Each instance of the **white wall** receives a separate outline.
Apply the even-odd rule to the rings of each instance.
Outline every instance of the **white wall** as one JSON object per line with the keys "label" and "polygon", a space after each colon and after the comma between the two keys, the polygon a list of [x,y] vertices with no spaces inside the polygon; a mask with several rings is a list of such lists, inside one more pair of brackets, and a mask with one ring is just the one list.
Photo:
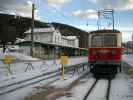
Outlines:
{"label": "white wall", "polygon": [[[53,31],[53,27],[51,31],[49,28],[49,32],[46,28],[46,32],[43,32],[42,30],[44,29],[41,29],[41,32],[42,33],[34,33],[34,41],[45,43],[53,43],[59,45],[68,46],[75,47],[79,47],[79,41],[77,37],[75,36],[71,36],[65,37],[67,36],[62,36],[59,30],[55,29]],[[27,35],[25,39],[25,40],[30,41],[30,33],[27,33]],[[69,37],[73,37],[74,38],[69,38]]]}
{"label": "white wall", "polygon": [[73,38],[70,38],[66,36],[62,36],[62,40],[61,38],[62,42],[62,45],[67,46],[75,47],[79,47],[79,41],[77,37]]}
{"label": "white wall", "polygon": [[53,33],[44,33],[46,34],[41,34],[40,37],[41,41],[40,39],[40,42],[45,43],[52,43],[52,39]]}

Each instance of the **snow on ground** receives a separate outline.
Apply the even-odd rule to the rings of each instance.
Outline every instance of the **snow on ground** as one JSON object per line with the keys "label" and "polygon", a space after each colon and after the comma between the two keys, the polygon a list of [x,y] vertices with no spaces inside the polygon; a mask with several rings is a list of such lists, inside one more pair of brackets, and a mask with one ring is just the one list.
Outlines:
{"label": "snow on ground", "polygon": [[57,88],[62,88],[69,85],[69,84],[78,78],[80,76],[73,74],[75,75],[67,75],[69,74],[65,75],[65,79],[64,80],[62,79],[57,81],[52,84],[52,86],[56,87]]}
{"label": "snow on ground", "polygon": [[[2,60],[0,62],[0,87],[6,85],[11,84],[9,83],[14,83],[19,81],[31,78],[42,74],[47,72],[51,72],[56,70],[60,68],[61,68],[60,61],[59,59],[49,60],[42,60],[28,56],[18,53],[8,53],[4,54],[0,53],[0,59],[1,59],[3,59],[5,55],[9,55],[13,57],[13,59],[17,59],[19,62],[12,63],[11,65],[11,69],[13,73],[12,75],[7,71],[6,66],[2,61]],[[25,88],[18,90],[17,91],[12,93],[7,93],[9,94],[5,95],[0,96],[0,100],[22,100],[20,99],[32,92],[34,84],[33,86],[29,86]],[[69,64],[66,66],[69,66],[81,63],[87,63],[87,57],[74,57],[69,59]],[[70,80],[72,81],[73,80],[76,78],[77,78],[77,76],[75,77],[71,76]],[[40,83],[44,84],[49,82],[46,80]],[[29,62],[31,65],[32,63],[33,69],[30,65],[28,66]],[[49,79],[49,81],[51,81],[54,79]],[[28,70],[25,69],[28,67]],[[69,76],[64,77],[66,78]],[[60,77],[57,78],[60,79]],[[27,61],[28,59],[28,63]],[[61,79],[60,81],[62,81]],[[24,62],[25,61],[27,62]]]}
{"label": "snow on ground", "polygon": [[[130,87],[128,86],[132,84],[129,82],[133,79],[128,79],[126,75],[120,74],[118,74],[116,78],[113,80],[112,79],[111,91],[110,100],[133,100],[133,92],[130,92]],[[133,83],[132,86],[133,88]]]}
{"label": "snow on ground", "polygon": [[29,56],[19,53],[15,52],[11,52],[3,53],[1,51],[0,56],[1,59],[4,58],[5,55],[9,55],[13,57],[14,59],[25,60],[39,60],[36,58],[32,58],[34,57]]}
{"label": "snow on ground", "polygon": [[[86,94],[88,90],[94,82],[96,80],[93,78],[89,78],[91,79],[85,78],[87,79],[83,79],[83,83],[72,89],[72,97],[68,97],[64,96],[57,99],[55,100],[83,100],[83,98]],[[82,80],[81,81],[82,83]],[[85,81],[85,82],[84,83],[84,81]]]}
{"label": "snow on ground", "polygon": [[124,54],[126,55],[122,55],[122,60],[129,64],[129,65],[133,67],[133,54]]}
{"label": "snow on ground", "polygon": [[[33,74],[35,74],[35,72],[38,76],[38,73],[55,71],[56,70],[60,68],[61,68],[60,61],[59,59],[49,60],[41,60],[34,58],[33,58],[29,56],[24,55],[19,53],[9,53],[5,55],[10,55],[15,59],[19,59],[21,61],[22,59],[22,62],[18,62],[18,63],[16,62],[11,64],[11,69],[13,73],[13,75],[10,75],[7,69],[6,68],[7,65],[3,64],[2,60],[1,62],[0,60],[0,81],[12,79],[13,76],[13,78],[17,78],[22,79],[19,77],[23,77],[23,79],[25,75],[25,77],[30,76],[28,77],[33,76],[35,75],[32,75]],[[66,66],[69,66],[81,63],[86,63],[87,61],[87,57],[74,57],[69,59],[69,64]],[[0,58],[3,59],[5,54],[0,54]],[[28,64],[32,64],[30,65],[28,67]],[[27,62],[23,62],[23,60],[25,61]],[[26,71],[27,66],[28,68]],[[29,73],[30,73],[32,74],[30,75]],[[33,69],[32,67],[33,65]]]}
{"label": "snow on ground", "polygon": [[83,71],[79,73],[69,73],[65,74],[64,79],[65,80],[59,80],[55,82],[52,84],[51,85],[57,88],[62,88],[69,85],[75,80],[79,78],[81,76],[86,73],[88,73],[88,69],[85,69],[87,70],[83,72]]}
{"label": "snow on ground", "polygon": [[[110,95],[110,100],[133,100],[133,78],[131,76],[127,75],[128,74],[124,71],[121,73],[117,74],[115,79],[112,80],[111,90]],[[94,79],[90,78],[89,78],[87,79],[86,79],[84,83],[79,85],[76,87],[72,89],[72,97],[68,97],[64,96],[57,99],[55,100],[82,100],[88,90],[93,82],[94,82]],[[86,100],[104,100],[104,98],[102,94],[106,94],[104,93],[106,92],[102,90],[105,90],[106,84],[104,84],[105,87],[101,86],[104,85],[102,83],[102,81],[99,87],[98,85],[98,90],[94,92],[96,92],[93,96],[89,95],[91,96]],[[133,67],[133,55],[123,55],[122,58],[123,56],[123,61],[124,61],[130,65],[131,65],[130,67],[128,66],[129,69],[132,65]],[[124,67],[128,67],[126,66],[124,65]],[[101,96],[102,95],[102,98]]]}
{"label": "snow on ground", "polygon": [[[0,62],[0,85],[4,84],[9,84],[9,82],[12,82],[21,80],[38,75],[42,74],[41,73],[53,71],[61,67],[60,63],[58,59],[54,60],[48,60],[36,62],[31,62],[34,67],[34,69],[33,70],[29,70],[25,72],[25,70],[27,66],[27,64],[23,62],[15,63],[11,65],[13,67],[11,67],[13,71],[13,75],[11,75],[7,76],[6,73],[5,68],[1,68],[4,66],[3,62]],[[133,79],[129,79],[125,74],[118,74],[114,80],[112,82],[111,92],[111,96],[110,100],[133,100]],[[72,97],[66,97],[64,96],[57,99],[55,100],[82,100],[88,90],[94,81],[95,79],[91,77],[88,77],[84,79],[81,79],[81,83],[83,80],[83,83],[78,85],[71,90],[72,94]],[[41,86],[43,83],[43,85],[48,82],[48,81],[44,81],[37,84],[38,85],[29,86],[27,87],[6,95],[0,96],[0,100],[23,100],[24,97],[32,94],[30,93],[34,91],[34,86]],[[52,85],[56,87],[63,87],[69,84],[78,77],[77,74],[75,75],[65,75],[65,80],[61,80],[60,78],[62,77],[58,77],[60,80],[57,81],[50,85]],[[77,64],[83,62],[87,62],[87,57],[76,57],[78,58],[73,57],[75,58],[70,58],[69,65],[67,66]],[[20,54],[12,54],[14,57],[18,59],[21,58],[21,60],[39,60],[35,58],[32,59],[31,57]],[[127,62],[128,64],[133,65],[133,60],[132,62],[133,56],[133,55],[123,55],[123,61]],[[102,86],[101,86],[100,85],[97,92],[101,93],[101,94],[105,92],[102,92],[103,88]],[[99,95],[95,95],[95,97],[99,97]],[[49,79],[51,82],[53,79]],[[1,58],[4,56],[0,56]]]}
{"label": "snow on ground", "polygon": [[44,86],[48,84],[50,85],[52,81],[53,83],[53,81],[58,79],[59,81],[60,77],[59,75],[58,77],[54,78],[56,77],[48,79],[37,83],[30,86],[25,87],[13,92],[10,92],[4,95],[2,95],[0,96],[0,100],[24,100],[25,97],[33,94],[37,92],[36,89],[36,87]]}
{"label": "snow on ground", "polygon": [[96,87],[95,87],[93,91],[92,89],[92,93],[90,95],[87,99],[88,100],[105,100],[106,96],[106,93],[108,82],[107,80],[99,80],[97,85],[96,83]]}
{"label": "snow on ground", "polygon": [[[128,78],[128,76],[123,74],[118,74],[115,79],[112,80],[111,90],[110,95],[110,100],[133,100],[133,79]],[[57,99],[55,100],[83,100],[84,97],[87,92],[90,88],[92,84],[93,84],[95,79],[93,78],[85,78],[83,83],[77,86],[72,89],[72,95],[73,96],[69,97],[64,96]],[[94,89],[87,100],[105,100],[105,95],[107,87],[107,85],[108,81],[104,80],[100,80],[99,82]],[[82,83],[82,78],[81,81]],[[96,91],[95,89],[96,88]]]}
{"label": "snow on ground", "polygon": [[[125,73],[120,73],[122,74],[118,74],[115,79],[112,80],[111,90],[110,99],[111,100],[133,100],[133,79],[128,77]],[[84,82],[75,87],[71,90],[72,96],[70,97],[64,96],[57,99],[55,100],[82,100],[86,93],[93,83],[95,79],[91,77],[87,77],[87,78],[82,79],[79,81]],[[105,99],[105,95],[104,95],[106,91],[107,81],[105,83],[105,80],[101,80],[100,84],[98,84],[96,88],[97,88],[97,89],[94,94],[89,97],[88,100],[103,100]],[[56,82],[52,84],[53,86],[57,87],[61,88],[59,87],[64,87],[71,83],[74,78],[75,80],[75,77],[69,78],[68,80],[68,76],[66,76],[66,80],[63,81],[63,80],[56,81]],[[131,65],[132,61],[133,55],[125,55],[124,54],[123,59],[125,62],[129,62],[129,60]]]}
{"label": "snow on ground", "polygon": [[[25,97],[28,96],[32,95],[38,92],[35,88],[36,87],[46,86],[44,85],[48,86],[46,85],[51,86],[60,87],[64,87],[68,85],[78,78],[78,77],[82,75],[82,73],[79,74],[77,73],[74,74],[68,73],[65,75],[65,80],[62,79],[61,76],[57,76],[56,78],[49,79],[46,81],[42,81],[38,83],[31,86],[26,87],[19,90],[15,91],[11,93],[9,93],[5,95],[0,96],[0,100],[24,100]],[[54,80],[57,79],[59,79],[54,82],[51,82]],[[93,79],[89,81],[94,81],[94,79]],[[85,70],[84,74],[86,72]]]}
{"label": "snow on ground", "polygon": [[[90,77],[88,79],[88,77],[84,79],[79,80],[81,81],[81,84],[76,87],[72,89],[72,95],[73,96],[69,97],[64,96],[57,99],[55,100],[83,100],[84,97],[94,82],[96,80],[94,78]],[[91,94],[87,100],[104,100],[105,96],[106,88],[108,81],[106,80],[100,80],[98,84],[98,86],[97,84],[95,88],[97,88],[93,90]]]}

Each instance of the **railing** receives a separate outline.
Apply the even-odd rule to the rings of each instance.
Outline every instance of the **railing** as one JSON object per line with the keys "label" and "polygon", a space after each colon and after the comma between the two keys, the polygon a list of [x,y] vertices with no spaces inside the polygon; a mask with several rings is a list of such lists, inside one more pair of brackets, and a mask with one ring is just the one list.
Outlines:
{"label": "railing", "polygon": [[[30,60],[25,60],[13,59],[13,62],[9,65],[10,64],[5,64],[3,63],[3,59],[0,59],[0,78],[3,77],[15,75],[27,73],[27,72],[42,71],[48,72],[56,70],[60,68],[61,68],[60,59],[47,60],[33,59],[35,60],[28,59]],[[69,66],[67,67],[71,66],[75,66],[74,72],[75,72],[80,68],[78,67],[82,66],[84,71],[84,65],[88,63],[87,62],[85,59],[86,59],[85,57],[77,58],[73,57],[75,58],[70,58],[69,64],[65,67]],[[74,61],[79,60],[76,62]]]}

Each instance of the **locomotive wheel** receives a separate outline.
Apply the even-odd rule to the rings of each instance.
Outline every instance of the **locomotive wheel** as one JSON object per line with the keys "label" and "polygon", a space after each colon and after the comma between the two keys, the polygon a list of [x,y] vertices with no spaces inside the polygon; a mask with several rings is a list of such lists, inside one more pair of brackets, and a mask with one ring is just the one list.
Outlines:
{"label": "locomotive wheel", "polygon": [[117,74],[118,72],[117,67],[114,67],[114,74]]}
{"label": "locomotive wheel", "polygon": [[93,73],[93,71],[94,73],[93,68],[94,67],[91,63],[90,68],[90,72]]}
{"label": "locomotive wheel", "polygon": [[121,64],[119,67],[119,71],[121,74],[122,69],[121,68]]}

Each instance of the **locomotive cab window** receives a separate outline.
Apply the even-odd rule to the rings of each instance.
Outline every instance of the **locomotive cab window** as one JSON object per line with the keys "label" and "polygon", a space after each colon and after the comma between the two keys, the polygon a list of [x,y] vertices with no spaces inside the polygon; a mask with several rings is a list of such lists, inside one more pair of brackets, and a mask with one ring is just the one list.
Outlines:
{"label": "locomotive cab window", "polygon": [[92,42],[91,46],[94,47],[101,47],[103,43],[102,42],[102,36],[100,35],[93,35],[92,38],[91,42]]}
{"label": "locomotive cab window", "polygon": [[104,34],[100,35],[92,35],[91,44],[92,47],[113,47],[111,46],[116,47],[117,45],[117,35],[113,34]]}
{"label": "locomotive cab window", "polygon": [[113,34],[107,34],[109,35],[104,35],[104,40],[103,38],[104,42],[104,46],[107,47],[116,47],[117,45],[117,36]]}

